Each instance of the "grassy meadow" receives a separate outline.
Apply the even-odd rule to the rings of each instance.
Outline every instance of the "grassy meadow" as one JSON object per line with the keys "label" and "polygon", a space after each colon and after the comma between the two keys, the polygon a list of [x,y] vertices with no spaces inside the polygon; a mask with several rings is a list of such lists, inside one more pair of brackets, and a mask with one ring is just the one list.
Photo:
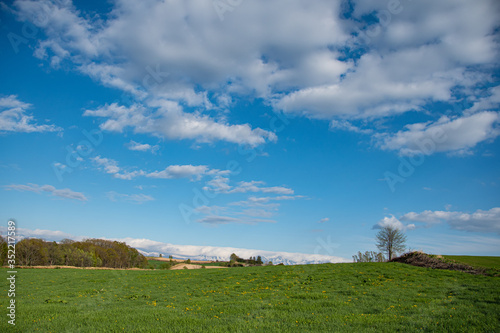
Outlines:
{"label": "grassy meadow", "polygon": [[500,270],[500,257],[490,256],[463,256],[451,255],[442,256],[446,259],[465,264],[475,267],[480,267],[493,269]]}
{"label": "grassy meadow", "polygon": [[[16,284],[16,327],[9,327],[5,313],[0,324],[0,331],[25,332],[298,332],[332,332],[337,331],[368,332],[438,332],[492,332],[500,330],[500,278],[496,277],[469,274],[455,271],[434,270],[397,263],[359,263],[355,264],[335,264],[251,267],[213,270],[142,270],[38,269],[19,269]],[[4,277],[0,301],[2,312],[7,313],[7,281]],[[3,276],[7,277],[7,269],[1,269]]]}

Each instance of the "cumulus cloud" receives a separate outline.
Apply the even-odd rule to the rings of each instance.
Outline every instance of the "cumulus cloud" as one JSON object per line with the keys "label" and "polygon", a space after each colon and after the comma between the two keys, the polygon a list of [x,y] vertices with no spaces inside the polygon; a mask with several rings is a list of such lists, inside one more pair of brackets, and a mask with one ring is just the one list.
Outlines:
{"label": "cumulus cloud", "polygon": [[110,159],[106,158],[102,158],[99,156],[97,156],[91,159],[95,162],[95,163],[103,168],[105,172],[111,174],[115,174],[119,172],[121,170],[119,169],[117,161]]}
{"label": "cumulus cloud", "polygon": [[214,169],[209,169],[208,166],[200,165],[196,166],[190,165],[171,165],[160,171],[147,172],[143,170],[139,170],[127,171],[118,166],[118,162],[112,159],[97,156],[92,158],[92,160],[100,169],[118,179],[130,180],[140,176],[163,179],[172,179],[189,178],[195,180],[200,180],[204,175],[218,173],[219,172],[225,173],[225,171]]}
{"label": "cumulus cloud", "polygon": [[67,188],[65,189],[57,189],[51,185],[40,185],[29,183],[25,185],[19,184],[6,185],[3,187],[7,190],[28,191],[37,193],[41,193],[45,192],[50,193],[54,196],[67,199],[72,199],[82,201],[86,201],[88,200],[83,193],[73,191]]}
{"label": "cumulus cloud", "polygon": [[356,133],[369,134],[373,133],[373,130],[369,129],[363,129],[359,127],[354,125],[350,122],[345,120],[332,120],[330,123],[330,130],[340,130],[354,132]]}
{"label": "cumulus cloud", "polygon": [[52,132],[61,131],[62,129],[54,125],[38,125],[35,120],[34,116],[30,115],[26,113],[29,108],[31,108],[31,104],[20,101],[14,94],[6,97],[0,98],[0,132],[23,132],[27,133],[40,132]]}
{"label": "cumulus cloud", "polygon": [[229,191],[229,193],[238,193],[257,192],[277,194],[294,194],[294,191],[291,189],[286,187],[280,186],[267,187],[261,186],[266,183],[261,181],[256,181],[244,182],[244,181],[238,183],[236,187]]}
{"label": "cumulus cloud", "polygon": [[210,190],[217,193],[221,192],[223,193],[227,193],[231,190],[232,186],[229,185],[230,180],[228,177],[220,176],[216,176],[207,182],[205,187],[203,188],[206,190]]}
{"label": "cumulus cloud", "polygon": [[385,217],[381,220],[375,225],[374,225],[373,229],[380,229],[385,227],[389,227],[402,231],[412,230],[416,228],[414,224],[403,224],[402,222],[392,215],[389,217]]}
{"label": "cumulus cloud", "polygon": [[[120,0],[113,3],[112,16],[90,17],[79,11],[70,2],[16,0],[14,5],[20,20],[30,20],[45,33],[34,54],[56,66],[64,63],[108,86],[118,88],[132,95],[133,103],[128,107],[113,104],[86,111],[84,115],[104,118],[101,129],[120,132],[126,129],[170,139],[187,139],[202,142],[224,141],[255,146],[277,138],[274,133],[245,124],[234,125],[208,115],[211,111],[230,108],[240,97],[260,98],[276,110],[329,121],[332,128],[368,134],[379,129],[356,127],[351,121],[381,119],[413,111],[423,111],[436,102],[455,104],[458,93],[467,102],[475,103],[470,112],[496,111],[497,90],[492,89],[489,100],[481,98],[492,80],[491,75],[499,57],[498,19],[500,8],[496,0],[477,2],[451,0],[435,1],[430,0],[401,2],[394,9],[386,2],[351,1],[352,9],[341,1],[319,0],[314,2],[303,0],[247,1],[235,9],[224,13],[223,21],[211,2],[193,3],[180,0],[138,3],[132,0]],[[452,138],[437,151],[467,151],[478,143],[497,136],[490,113],[469,119],[470,113],[461,112],[447,121],[452,124],[462,118],[468,134],[465,139]],[[428,123],[424,129],[408,129],[383,137],[380,148],[412,153],[414,139],[430,133],[433,126],[447,126],[441,123]]]}
{"label": "cumulus cloud", "polygon": [[319,220],[318,223],[324,223],[329,221],[331,219],[327,218],[323,218]]}
{"label": "cumulus cloud", "polygon": [[253,130],[248,124],[242,125],[232,125],[222,122],[218,122],[205,115],[197,113],[187,113],[182,111],[182,107],[174,101],[157,101],[152,107],[159,107],[154,111],[139,104],[135,104],[129,107],[121,106],[115,103],[93,110],[85,110],[84,116],[100,117],[108,119],[99,126],[103,130],[121,132],[126,128],[132,128],[135,133],[145,133],[164,138],[181,140],[182,139],[190,139],[202,142],[224,141],[255,146],[265,143],[267,139],[275,142],[277,137],[274,133],[257,128]]}
{"label": "cumulus cloud", "polygon": [[127,148],[130,149],[128,150],[145,152],[149,151],[153,153],[154,154],[160,148],[159,145],[155,145],[145,144],[139,143],[132,140],[127,144]]}
{"label": "cumulus cloud", "polygon": [[294,194],[294,191],[292,189],[282,186],[277,186],[270,187],[262,186],[266,183],[262,181],[250,181],[248,182],[244,181],[238,182],[235,186],[229,185],[230,179],[226,177],[221,176],[217,176],[211,180],[206,183],[204,190],[223,193],[240,193],[257,192],[273,194],[284,194],[282,195]]}
{"label": "cumulus cloud", "polygon": [[496,138],[500,133],[500,129],[498,125],[500,118],[500,114],[497,112],[484,111],[468,116],[460,117],[453,119],[444,116],[435,122],[419,123],[407,125],[405,130],[392,134],[379,135],[379,145],[382,149],[399,151],[402,155],[408,155],[423,154],[428,155],[438,152],[451,152],[466,153],[480,142]]}
{"label": "cumulus cloud", "polygon": [[500,86],[494,86],[496,87],[489,88],[486,92],[486,96],[481,97],[474,101],[472,107],[466,110],[466,113],[469,114],[487,110],[492,110],[497,109],[500,104]]}
{"label": "cumulus cloud", "polygon": [[403,221],[424,223],[427,225],[431,225],[444,222],[448,224],[453,229],[471,232],[494,233],[500,234],[500,207],[496,207],[486,211],[482,210],[478,210],[473,213],[467,213],[456,211],[431,211],[427,210],[420,213],[411,212],[404,215],[400,218]]}
{"label": "cumulus cloud", "polygon": [[149,173],[145,176],[153,178],[173,179],[184,178],[190,178],[198,180],[204,175],[206,174],[209,169],[207,166],[201,165],[196,166],[190,165],[170,165],[165,169],[161,171],[157,171]]}
{"label": "cumulus cloud", "polygon": [[100,169],[109,174],[112,174],[114,178],[122,179],[126,180],[130,180],[139,176],[143,176],[147,173],[141,170],[127,171],[123,170],[118,166],[118,162],[112,159],[104,158],[100,156],[97,156],[90,159],[100,168]]}

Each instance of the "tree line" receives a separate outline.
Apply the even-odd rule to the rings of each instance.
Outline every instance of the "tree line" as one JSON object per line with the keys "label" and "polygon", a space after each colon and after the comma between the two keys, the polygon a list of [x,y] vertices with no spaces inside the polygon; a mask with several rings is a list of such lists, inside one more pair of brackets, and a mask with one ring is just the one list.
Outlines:
{"label": "tree line", "polygon": [[[74,241],[69,239],[65,239],[58,243],[35,238],[25,238],[17,243],[15,249],[16,265],[23,266],[35,266],[60,265],[82,267],[139,268],[146,268],[148,264],[147,259],[135,249],[122,242],[99,239],[86,239],[82,241]],[[7,244],[5,238],[0,235],[0,261],[1,265],[5,265],[7,261]]]}
{"label": "tree line", "polygon": [[[264,265],[264,263],[261,256],[253,257],[248,258],[250,259],[245,259],[240,257],[234,253],[232,253],[230,257],[230,261],[225,264],[225,266],[230,267],[234,267],[255,266],[260,266]],[[270,266],[274,264],[270,261],[265,264],[265,265]]]}

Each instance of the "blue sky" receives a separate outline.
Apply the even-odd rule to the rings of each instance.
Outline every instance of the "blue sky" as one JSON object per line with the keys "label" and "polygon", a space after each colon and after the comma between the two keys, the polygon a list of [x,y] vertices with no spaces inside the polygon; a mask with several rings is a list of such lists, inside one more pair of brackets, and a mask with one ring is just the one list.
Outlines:
{"label": "blue sky", "polygon": [[23,234],[48,239],[99,237],[123,240],[146,251],[164,252],[166,244],[175,244],[179,254],[196,255],[202,253],[226,256],[225,248],[297,253],[327,261],[349,260],[358,251],[375,250],[375,235],[379,226],[392,225],[406,232],[409,248],[444,254],[500,255],[500,166],[499,4],[495,1],[384,1],[367,3],[360,1],[140,1],[43,1],[9,1],[1,3],[0,40],[0,171],[0,220],[16,219]]}

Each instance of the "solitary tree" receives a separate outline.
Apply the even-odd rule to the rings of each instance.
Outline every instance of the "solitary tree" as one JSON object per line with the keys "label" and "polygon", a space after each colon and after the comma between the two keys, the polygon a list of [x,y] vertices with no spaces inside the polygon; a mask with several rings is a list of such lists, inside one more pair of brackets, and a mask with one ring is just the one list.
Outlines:
{"label": "solitary tree", "polygon": [[230,256],[230,261],[234,261],[235,262],[239,260],[240,258],[234,253],[233,252]]}
{"label": "solitary tree", "polygon": [[395,228],[390,226],[386,226],[381,229],[376,235],[377,241],[377,247],[381,252],[386,253],[389,261],[393,258],[394,254],[396,254],[404,251],[405,247],[406,240],[406,236],[399,230]]}

